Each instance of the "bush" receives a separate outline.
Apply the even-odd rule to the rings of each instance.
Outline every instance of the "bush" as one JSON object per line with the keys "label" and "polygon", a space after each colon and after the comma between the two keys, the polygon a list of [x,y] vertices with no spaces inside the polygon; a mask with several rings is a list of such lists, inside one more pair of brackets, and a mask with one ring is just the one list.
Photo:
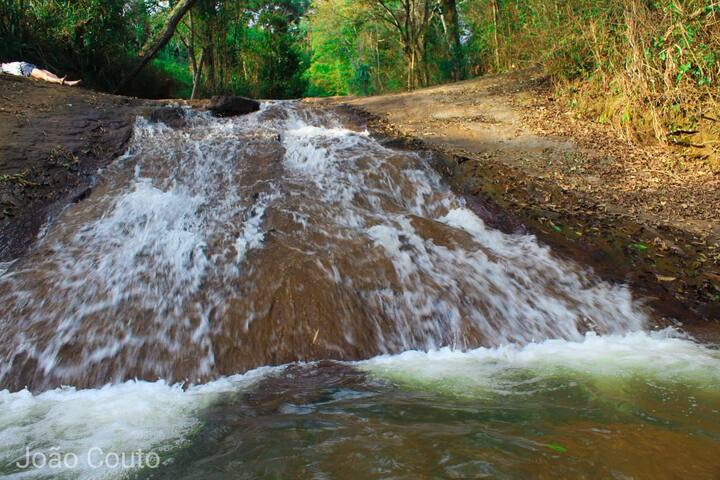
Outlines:
{"label": "bush", "polygon": [[571,101],[586,113],[613,125],[625,135],[638,139],[649,134],[665,142],[679,130],[695,130],[710,111],[717,111],[720,75],[720,6],[713,0],[512,0],[484,0],[465,4],[465,16],[469,33],[468,55],[476,63],[475,70],[505,71],[539,64],[572,97]]}

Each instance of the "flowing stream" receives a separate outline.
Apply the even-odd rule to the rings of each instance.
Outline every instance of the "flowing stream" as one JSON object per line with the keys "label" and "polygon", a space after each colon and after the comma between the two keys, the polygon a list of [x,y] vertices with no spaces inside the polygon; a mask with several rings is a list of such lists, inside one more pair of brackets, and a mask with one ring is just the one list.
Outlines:
{"label": "flowing stream", "polygon": [[[423,154],[387,149],[366,132],[348,130],[334,114],[291,102],[266,102],[257,114],[221,120],[187,110],[188,126],[176,129],[138,119],[129,151],[110,166],[88,198],[65,209],[27,254],[0,273],[0,389],[0,473],[15,478],[554,478],[719,478],[720,472],[720,354],[713,346],[698,344],[677,331],[647,332],[653,314],[625,286],[608,284],[580,265],[559,258],[530,235],[502,233],[487,226],[443,181]],[[159,454],[159,466],[109,465],[92,456],[102,452],[129,453],[141,449]],[[28,450],[48,456],[52,451],[77,455],[79,464],[20,466]]]}

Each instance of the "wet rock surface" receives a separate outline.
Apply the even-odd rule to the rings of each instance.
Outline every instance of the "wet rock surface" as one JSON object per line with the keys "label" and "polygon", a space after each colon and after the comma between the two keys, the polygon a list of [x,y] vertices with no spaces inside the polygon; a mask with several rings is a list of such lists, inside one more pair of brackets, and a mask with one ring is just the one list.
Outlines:
{"label": "wet rock surface", "polygon": [[[409,93],[359,98],[320,99],[307,101],[332,108],[340,105],[393,146],[435,151],[442,159],[437,166],[460,193],[497,204],[497,209],[513,216],[557,251],[589,265],[612,281],[630,283],[670,318],[682,318],[698,327],[698,333],[717,332],[720,315],[720,228],[716,220],[720,207],[716,178],[699,183],[686,174],[680,183],[675,173],[657,169],[651,177],[641,159],[653,155],[657,148],[621,145],[611,134],[602,135],[557,106],[551,110],[557,121],[579,126],[576,130],[562,134],[538,129],[538,118],[547,119],[547,96],[542,97],[544,81],[531,72],[517,72],[424,89]],[[668,206],[674,202],[676,208],[660,216],[651,206]],[[585,129],[595,132],[591,141],[586,138]],[[693,185],[689,191],[678,191],[683,184]],[[688,318],[704,318],[707,322],[694,322]],[[672,198],[693,198],[676,202]],[[682,208],[700,205],[704,208]]]}
{"label": "wet rock surface", "polygon": [[[2,200],[38,224],[12,237],[29,245],[49,213],[37,214],[33,205],[62,209],[69,201],[86,199],[60,212],[41,241],[0,278],[0,303],[6,307],[5,335],[0,337],[0,387],[47,388],[63,384],[91,387],[130,378],[202,381],[262,366],[317,359],[360,359],[380,354],[450,345],[467,348],[550,338],[578,338],[587,330],[609,333],[672,325],[672,318],[701,325],[683,300],[660,288],[677,280],[652,279],[663,266],[643,238],[644,230],[602,230],[609,225],[603,215],[571,222],[548,207],[552,198],[535,182],[498,164],[481,164],[475,156],[444,153],[433,159],[421,151],[429,146],[412,138],[383,142],[345,119],[291,102],[278,102],[254,116],[224,120],[196,114],[187,130],[176,131],[141,121],[126,161],[113,163],[90,193],[95,171],[116,156],[108,147],[127,143],[100,128],[95,142],[106,150],[84,152],[89,119],[129,115],[114,131],[131,132],[131,116],[158,104],[18,81],[19,89],[35,95],[35,104],[18,100],[16,114],[28,116],[29,133],[56,126],[56,150],[28,136],[7,148],[15,148],[15,173],[5,174],[4,182],[29,194],[19,198],[12,189],[3,190]],[[645,311],[619,283],[627,281],[661,313],[645,320]],[[38,145],[48,148],[31,173],[20,170],[23,150],[34,151]],[[40,185],[59,199],[53,204],[31,203]],[[86,158],[87,166],[73,170],[73,158]],[[609,283],[601,282],[585,268],[590,264]],[[531,237],[505,234],[535,233],[545,244]],[[41,185],[41,175],[60,180]],[[596,242],[595,225],[607,243]],[[375,119],[368,117],[373,130],[382,131]],[[55,172],[70,172],[76,177],[62,177]],[[446,177],[439,178],[427,161]],[[75,178],[68,188],[60,181]]]}
{"label": "wet rock surface", "polygon": [[203,381],[263,366],[324,359],[358,360],[380,354],[451,346],[462,349],[552,338],[580,339],[589,328],[601,334],[642,329],[649,315],[626,288],[599,281],[581,265],[559,259],[532,237],[515,234],[517,225],[486,202],[473,202],[484,223],[430,166],[426,154],[386,148],[363,129],[346,128],[338,116],[292,102],[275,102],[253,116],[223,119],[190,112],[190,127],[181,131],[145,122],[138,123],[127,158],[111,164],[87,199],[66,209],[50,226],[45,236],[0,279],[0,299],[10,319],[0,340],[0,387],[43,389],[59,385],[90,387],[131,378]]}

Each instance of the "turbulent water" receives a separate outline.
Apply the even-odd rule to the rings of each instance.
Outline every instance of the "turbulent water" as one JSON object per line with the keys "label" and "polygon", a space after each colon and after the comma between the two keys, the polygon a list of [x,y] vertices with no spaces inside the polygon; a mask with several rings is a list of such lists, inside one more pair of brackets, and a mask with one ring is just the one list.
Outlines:
{"label": "turbulent water", "polygon": [[[138,469],[94,468],[85,455],[95,447],[120,452],[154,448],[164,461],[160,469],[139,469],[140,475],[192,478],[226,477],[340,478],[494,477],[513,478],[595,475],[624,478],[680,472],[662,458],[674,445],[694,449],[684,453],[699,477],[720,474],[716,458],[700,452],[720,448],[720,354],[670,332],[644,333],[650,315],[625,286],[607,284],[580,266],[560,259],[530,235],[506,234],[488,227],[439,177],[422,154],[387,149],[366,132],[345,129],[336,116],[291,102],[265,103],[260,112],[235,119],[218,119],[188,111],[188,126],[176,129],[138,119],[130,150],[110,166],[89,198],[66,209],[29,251],[0,274],[0,387],[9,388],[0,394],[0,475],[89,477],[124,475]],[[28,471],[15,465],[25,450],[74,452],[86,462],[72,469],[43,467]],[[643,463],[619,458],[652,454],[656,460]]]}
{"label": "turbulent water", "polygon": [[[428,352],[413,351],[351,364],[312,363],[260,369],[183,390],[179,385],[132,381],[92,390],[58,389],[34,395],[26,391],[0,393],[0,474],[12,478],[120,478],[136,471],[141,478],[196,479],[276,478],[355,479],[417,478],[615,478],[660,479],[683,478],[716,479],[720,470],[720,353],[668,333],[639,333],[598,337],[592,334],[578,341],[553,340],[521,346],[477,349],[463,352],[446,349]],[[157,452],[162,460],[156,469],[121,468],[102,460],[107,452],[127,456],[138,450]],[[32,452],[74,454],[80,461],[73,468],[42,466],[32,470],[22,469],[28,447]]]}
{"label": "turbulent water", "polygon": [[639,330],[645,319],[626,288],[604,284],[574,265],[558,260],[531,236],[508,235],[489,229],[443,183],[420,155],[387,149],[366,133],[347,130],[332,116],[290,104],[270,104],[259,113],[238,119],[220,120],[195,114],[190,128],[176,130],[139,120],[130,151],[112,166],[90,198],[68,209],[51,227],[32,253],[18,262],[0,281],[0,299],[6,307],[2,321],[0,381],[17,386],[94,385],[131,378],[197,380],[259,366],[315,358],[360,358],[418,348],[467,347],[556,338],[578,339],[588,327],[605,334]]}

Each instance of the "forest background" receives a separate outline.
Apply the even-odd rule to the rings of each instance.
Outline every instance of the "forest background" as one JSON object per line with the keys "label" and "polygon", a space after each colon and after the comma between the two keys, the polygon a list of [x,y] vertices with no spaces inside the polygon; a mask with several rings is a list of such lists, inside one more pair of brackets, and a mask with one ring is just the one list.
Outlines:
{"label": "forest background", "polygon": [[584,115],[613,126],[632,139],[655,139],[665,142],[708,121],[717,127],[720,69],[720,1],[705,0],[172,0],[0,0],[0,57],[5,61],[20,59],[84,80],[89,88],[152,98],[187,98],[229,93],[260,98],[294,98],[306,96],[369,95],[408,90],[489,74],[529,68],[542,69],[563,101]]}

